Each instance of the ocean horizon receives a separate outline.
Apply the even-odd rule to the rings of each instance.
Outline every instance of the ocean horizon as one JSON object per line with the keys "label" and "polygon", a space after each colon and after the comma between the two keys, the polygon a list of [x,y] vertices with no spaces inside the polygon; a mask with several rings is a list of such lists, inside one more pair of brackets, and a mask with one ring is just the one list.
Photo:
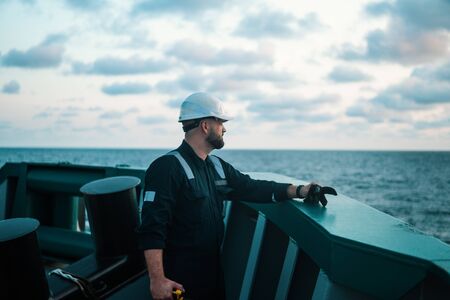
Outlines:
{"label": "ocean horizon", "polygon": [[[213,152],[242,172],[273,172],[307,181],[313,181],[323,185],[333,186],[340,193],[362,202],[413,225],[422,232],[432,235],[450,244],[450,165],[450,151],[432,150],[344,150],[242,149],[227,149]],[[55,163],[59,162],[84,165],[121,166],[146,169],[153,160],[172,149],[166,148],[97,148],[7,147],[0,147],[0,167],[7,162],[42,162]]]}

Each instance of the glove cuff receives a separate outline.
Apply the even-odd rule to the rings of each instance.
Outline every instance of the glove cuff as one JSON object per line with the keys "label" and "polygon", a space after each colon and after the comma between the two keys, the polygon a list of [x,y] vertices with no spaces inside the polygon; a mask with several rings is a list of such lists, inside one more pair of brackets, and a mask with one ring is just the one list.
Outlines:
{"label": "glove cuff", "polygon": [[305,197],[301,197],[300,191],[302,190],[300,189],[304,187],[304,185],[298,185],[296,189],[296,196],[299,198],[303,198]]}

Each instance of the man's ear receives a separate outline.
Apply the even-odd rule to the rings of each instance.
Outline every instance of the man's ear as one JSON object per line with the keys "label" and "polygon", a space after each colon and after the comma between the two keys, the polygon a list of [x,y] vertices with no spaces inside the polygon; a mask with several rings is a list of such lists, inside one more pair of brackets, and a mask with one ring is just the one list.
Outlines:
{"label": "man's ear", "polygon": [[200,120],[200,127],[202,131],[202,132],[206,134],[207,133],[209,129],[209,125],[207,121],[206,120],[202,120],[201,122]]}

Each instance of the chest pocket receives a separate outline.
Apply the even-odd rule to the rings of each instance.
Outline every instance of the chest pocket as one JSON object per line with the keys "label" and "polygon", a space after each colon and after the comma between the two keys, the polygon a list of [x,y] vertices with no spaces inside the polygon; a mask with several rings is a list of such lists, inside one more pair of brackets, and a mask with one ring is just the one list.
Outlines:
{"label": "chest pocket", "polygon": [[209,158],[213,164],[216,172],[219,177],[220,178],[216,178],[215,182],[215,186],[217,191],[224,196],[228,193],[232,191],[233,189],[229,187],[223,168],[223,167],[218,157],[214,156],[209,156]]}
{"label": "chest pocket", "polygon": [[226,179],[218,179],[220,180],[215,180],[215,185],[216,189],[220,194],[224,196],[233,190],[233,189],[228,186],[228,183]]}

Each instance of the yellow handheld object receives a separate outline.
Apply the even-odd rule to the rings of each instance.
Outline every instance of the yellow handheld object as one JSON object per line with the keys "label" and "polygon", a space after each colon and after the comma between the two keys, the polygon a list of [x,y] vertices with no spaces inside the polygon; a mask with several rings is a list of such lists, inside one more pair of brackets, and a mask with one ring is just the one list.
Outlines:
{"label": "yellow handheld object", "polygon": [[181,290],[177,289],[172,292],[173,295],[173,299],[176,300],[183,300],[184,298],[184,292]]}

